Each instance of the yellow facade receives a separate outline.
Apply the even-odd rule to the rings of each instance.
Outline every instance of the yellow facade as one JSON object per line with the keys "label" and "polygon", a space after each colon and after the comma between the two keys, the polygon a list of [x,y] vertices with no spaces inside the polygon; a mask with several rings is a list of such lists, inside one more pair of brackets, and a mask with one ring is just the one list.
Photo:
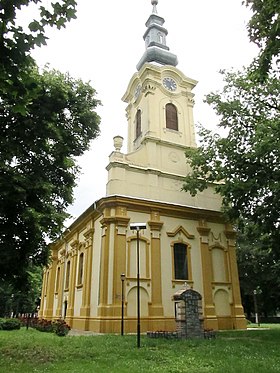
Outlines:
{"label": "yellow facade", "polygon": [[[147,228],[140,233],[140,288],[141,310],[141,331],[154,330],[175,330],[174,304],[171,299],[175,292],[181,289],[187,282],[190,287],[198,291],[203,296],[204,328],[219,329],[245,328],[246,324],[241,303],[234,245],[234,233],[229,226],[224,224],[221,213],[155,201],[150,201],[121,196],[109,196],[100,200],[90,208],[70,227],[70,231],[64,235],[64,240],[55,243],[52,248],[53,253],[57,253],[53,263],[44,274],[48,274],[48,286],[43,287],[41,317],[52,319],[63,316],[72,328],[105,333],[119,333],[121,325],[121,272],[126,274],[124,290],[125,332],[136,332],[136,287],[137,283],[136,272],[136,235],[129,227],[130,222],[141,221],[147,222]],[[189,277],[187,281],[175,279],[172,249],[176,242],[185,243],[187,248]],[[77,280],[80,254],[84,252],[83,277],[82,284]],[[65,288],[66,265],[70,260],[69,288]],[[99,240],[94,239],[98,234]]]}
{"label": "yellow facade", "polygon": [[[65,318],[72,328],[103,333],[119,333],[121,328],[122,299],[124,299],[124,328],[126,333],[136,332],[137,308],[137,239],[136,232],[130,229],[130,223],[141,222],[146,224],[146,229],[141,231],[139,241],[141,320],[141,331],[175,330],[175,314],[172,296],[187,284],[202,295],[204,325],[205,329],[238,329],[247,328],[241,302],[235,248],[235,234],[230,226],[225,223],[221,211],[221,200],[211,187],[194,197],[182,191],[183,180],[189,171],[185,158],[186,147],[196,147],[193,114],[194,97],[192,90],[197,82],[185,76],[176,66],[141,62],[139,71],[132,76],[122,100],[127,103],[128,135],[128,153],[122,153],[122,138],[117,135],[114,139],[115,148],[109,158],[106,196],[93,204],[70,226],[61,239],[52,245],[52,263],[44,272],[40,316],[48,319]],[[121,277],[122,273],[126,275],[123,295]]]}

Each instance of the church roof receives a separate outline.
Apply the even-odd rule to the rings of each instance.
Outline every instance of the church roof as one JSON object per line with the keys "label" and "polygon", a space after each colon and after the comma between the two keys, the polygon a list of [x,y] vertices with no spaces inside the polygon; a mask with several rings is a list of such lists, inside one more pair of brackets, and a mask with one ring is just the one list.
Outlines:
{"label": "church roof", "polygon": [[177,56],[169,51],[169,48],[166,44],[166,37],[168,33],[167,29],[163,27],[165,21],[164,18],[160,17],[157,12],[157,8],[158,0],[152,0],[151,2],[153,6],[152,14],[151,14],[146,23],[147,30],[144,34],[143,38],[145,42],[146,49],[143,55],[137,65],[138,72],[146,62],[152,62],[157,63],[161,65],[166,65],[177,66],[178,62]]}

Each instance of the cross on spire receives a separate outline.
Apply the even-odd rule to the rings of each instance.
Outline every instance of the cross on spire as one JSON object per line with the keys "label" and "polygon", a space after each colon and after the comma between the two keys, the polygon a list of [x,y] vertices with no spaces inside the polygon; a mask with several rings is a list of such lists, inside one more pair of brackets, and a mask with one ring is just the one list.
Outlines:
{"label": "cross on spire", "polygon": [[152,6],[153,4],[153,9],[152,13],[155,14],[157,14],[157,8],[156,7],[158,3],[158,0],[151,0]]}

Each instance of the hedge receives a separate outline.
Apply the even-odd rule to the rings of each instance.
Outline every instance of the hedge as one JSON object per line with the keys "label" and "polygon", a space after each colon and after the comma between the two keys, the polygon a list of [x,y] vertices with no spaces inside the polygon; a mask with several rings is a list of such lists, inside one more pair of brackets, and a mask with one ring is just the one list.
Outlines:
{"label": "hedge", "polygon": [[21,321],[19,319],[13,318],[0,318],[0,330],[13,330],[20,329],[21,325]]}

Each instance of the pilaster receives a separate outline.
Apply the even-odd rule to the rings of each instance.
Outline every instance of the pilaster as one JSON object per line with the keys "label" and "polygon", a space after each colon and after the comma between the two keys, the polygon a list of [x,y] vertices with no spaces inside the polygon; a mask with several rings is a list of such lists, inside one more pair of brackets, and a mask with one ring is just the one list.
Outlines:
{"label": "pilaster", "polygon": [[102,316],[102,315],[106,314],[106,307],[108,303],[108,293],[109,259],[109,255],[110,237],[111,223],[112,221],[110,217],[104,217],[101,221],[102,232],[101,247],[101,252],[100,275],[100,297],[98,309],[98,316]]}
{"label": "pilaster", "polygon": [[161,257],[161,239],[160,234],[163,224],[160,220],[160,216],[158,212],[151,212],[151,219],[148,223],[150,227],[151,233],[151,303],[149,306],[149,316],[163,316],[164,312],[162,302],[162,280]]}
{"label": "pilaster", "polygon": [[215,307],[213,302],[212,283],[212,277],[213,279],[212,270],[212,265],[211,254],[209,248],[209,238],[210,228],[207,227],[207,224],[204,220],[199,222],[199,226],[197,228],[198,233],[199,231],[200,237],[201,263],[202,267],[202,278],[204,298],[204,327],[211,329],[218,329],[218,322],[215,311]]}
{"label": "pilaster", "polygon": [[59,318],[63,317],[62,316],[62,311],[63,293],[63,283],[64,273],[65,261],[65,257],[63,256],[59,259],[58,265],[60,265],[60,274],[59,283],[59,287],[57,290],[57,294],[58,298],[57,303],[56,316]]}
{"label": "pilaster", "polygon": [[70,281],[68,301],[67,313],[66,318],[70,325],[71,327],[72,323],[72,322],[71,318],[75,315],[74,314],[75,294],[76,290],[75,286],[76,282],[77,262],[78,240],[75,240],[71,245],[72,248],[70,253],[71,257],[70,272]]}
{"label": "pilaster", "polygon": [[238,271],[235,246],[236,240],[236,233],[229,224],[224,232],[227,239],[228,250],[229,262],[229,269],[232,286],[233,306],[232,304],[233,321],[235,329],[246,329],[247,325],[241,300],[240,288]]}
{"label": "pilaster", "polygon": [[58,258],[57,255],[57,251],[56,249],[52,249],[52,253],[51,262],[52,262],[49,268],[49,274],[47,287],[46,304],[46,309],[44,313],[44,314],[47,319],[51,319],[54,316],[53,311],[54,299],[55,285],[55,281]]}
{"label": "pilaster", "polygon": [[82,299],[82,305],[80,311],[80,316],[85,317],[85,330],[89,329],[88,328],[88,322],[87,318],[90,316],[90,299],[91,291],[92,269],[92,262],[93,250],[94,234],[94,230],[95,229],[91,228],[84,233],[85,241],[86,242],[85,247],[85,251],[84,274],[83,288]]}
{"label": "pilaster", "polygon": [[126,241],[127,227],[130,219],[127,215],[127,211],[125,207],[117,207],[116,212],[117,214],[114,221],[115,225],[114,246],[114,264],[113,287],[113,303],[118,305],[117,315],[121,315],[121,279],[120,277],[121,273],[125,273],[126,269]]}
{"label": "pilaster", "polygon": [[[101,316],[113,317],[115,319],[121,316],[121,273],[125,273],[126,269],[126,239],[127,227],[130,219],[127,215],[127,211],[125,206],[116,206],[114,216],[108,216],[103,219],[101,223],[105,229],[105,235],[102,242],[102,254],[101,281],[100,285],[102,296],[100,299],[100,304],[98,314]],[[113,257],[113,272],[111,277],[112,284],[109,284],[109,278],[108,278],[110,247],[113,248],[112,259]],[[110,327],[116,332],[119,331],[120,323],[118,322]],[[107,276],[102,276],[102,272],[107,273]],[[114,242],[110,242],[110,236],[113,236],[111,238]],[[109,304],[109,299],[111,299],[111,304]],[[112,228],[115,231],[111,232]]]}

